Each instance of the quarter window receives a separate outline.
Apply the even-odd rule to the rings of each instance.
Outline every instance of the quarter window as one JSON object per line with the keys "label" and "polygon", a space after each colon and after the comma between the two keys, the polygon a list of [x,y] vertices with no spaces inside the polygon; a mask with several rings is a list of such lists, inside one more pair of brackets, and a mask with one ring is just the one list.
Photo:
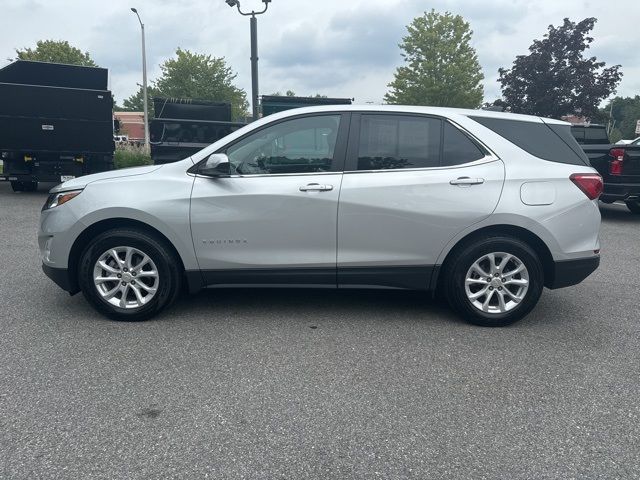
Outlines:
{"label": "quarter window", "polygon": [[340,115],[325,115],[319,116],[298,118],[285,121],[263,129],[247,137],[228,148],[226,152],[229,158],[232,174],[273,174],[322,172],[331,171],[340,121]]}
{"label": "quarter window", "polygon": [[358,157],[358,170],[373,170],[435,167],[439,166],[441,127],[441,120],[432,118],[412,116],[386,115],[362,115],[361,121]]}
{"label": "quarter window", "polygon": [[448,166],[459,165],[475,161],[484,158],[486,153],[461,131],[449,123],[445,121],[444,131],[443,166]]}

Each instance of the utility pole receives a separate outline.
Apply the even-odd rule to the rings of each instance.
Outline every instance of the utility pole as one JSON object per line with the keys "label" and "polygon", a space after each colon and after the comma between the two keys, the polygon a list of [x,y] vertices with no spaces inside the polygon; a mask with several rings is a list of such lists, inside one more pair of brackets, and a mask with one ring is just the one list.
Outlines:
{"label": "utility pole", "polygon": [[258,49],[257,26],[257,15],[264,14],[267,10],[271,0],[262,0],[265,5],[264,10],[257,12],[252,10],[251,12],[242,12],[239,0],[226,0],[226,3],[231,7],[236,7],[239,13],[244,16],[250,16],[250,31],[251,53],[252,96],[252,101],[253,121],[257,120],[259,117],[259,99],[258,62]]}

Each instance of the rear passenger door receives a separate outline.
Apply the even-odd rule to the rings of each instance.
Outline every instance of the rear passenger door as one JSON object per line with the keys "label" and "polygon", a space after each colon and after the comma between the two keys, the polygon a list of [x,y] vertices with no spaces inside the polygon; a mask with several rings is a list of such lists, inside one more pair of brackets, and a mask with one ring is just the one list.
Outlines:
{"label": "rear passenger door", "polygon": [[367,114],[353,114],[338,212],[338,282],[340,286],[379,285],[393,287],[427,289],[438,256],[448,242],[460,231],[490,215],[497,205],[504,180],[504,164],[457,126],[445,119],[421,115]]}

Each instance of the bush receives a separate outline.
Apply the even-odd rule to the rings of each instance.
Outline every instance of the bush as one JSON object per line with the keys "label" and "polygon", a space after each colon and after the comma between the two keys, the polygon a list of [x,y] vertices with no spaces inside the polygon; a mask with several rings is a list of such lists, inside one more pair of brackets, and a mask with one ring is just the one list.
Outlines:
{"label": "bush", "polygon": [[117,169],[133,167],[138,166],[149,165],[153,164],[148,150],[143,146],[123,145],[121,146],[117,146],[114,156],[114,167]]}

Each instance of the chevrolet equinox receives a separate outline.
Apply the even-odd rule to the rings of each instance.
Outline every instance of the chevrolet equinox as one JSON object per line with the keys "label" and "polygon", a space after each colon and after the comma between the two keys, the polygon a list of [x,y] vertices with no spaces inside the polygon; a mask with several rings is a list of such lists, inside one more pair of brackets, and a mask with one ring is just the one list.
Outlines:
{"label": "chevrolet equinox", "polygon": [[551,289],[578,284],[598,267],[600,215],[597,204],[603,183],[572,136],[568,123],[537,117],[485,111],[399,106],[328,106],[297,109],[269,116],[242,128],[187,159],[170,164],[106,172],[70,180],[52,189],[41,215],[39,242],[44,273],[70,294],[81,292],[98,311],[116,320],[146,320],[170,305],[183,289],[193,292],[214,287],[299,286],[341,288],[384,288],[442,292],[456,312],[470,322],[485,326],[505,326],[525,316],[534,308],[545,286]]}

